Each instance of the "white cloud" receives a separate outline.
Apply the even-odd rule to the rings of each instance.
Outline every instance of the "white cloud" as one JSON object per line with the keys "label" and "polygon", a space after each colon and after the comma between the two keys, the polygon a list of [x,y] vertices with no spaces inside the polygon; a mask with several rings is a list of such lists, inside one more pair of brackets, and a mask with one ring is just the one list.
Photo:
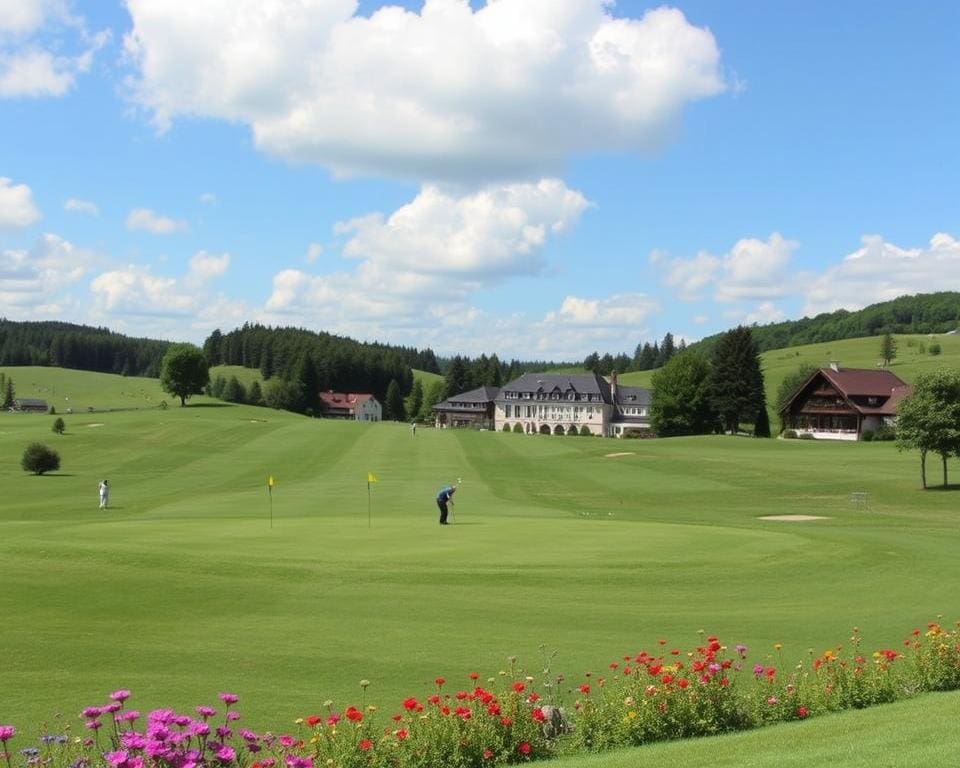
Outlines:
{"label": "white cloud", "polygon": [[948,233],[936,233],[925,247],[904,248],[888,242],[878,235],[866,235],[861,238],[862,247],[846,256],[840,264],[829,268],[822,275],[809,277],[806,281],[804,315],[813,315],[841,308],[853,310],[908,294],[928,292],[960,285],[960,241]]}
{"label": "white cloud", "polygon": [[165,235],[188,230],[188,224],[182,220],[177,220],[157,214],[149,209],[132,209],[126,219],[126,228],[132,231],[144,231],[158,235]]}
{"label": "white cloud", "polygon": [[317,261],[323,252],[323,246],[318,243],[309,243],[304,259],[306,263],[311,264]]}
{"label": "white cloud", "polygon": [[14,185],[11,179],[4,177],[0,177],[0,229],[10,229],[27,227],[41,219],[40,213],[33,201],[32,192],[29,186],[22,184]]}
{"label": "white cloud", "polygon": [[743,324],[748,325],[756,324],[761,325],[782,321],[786,319],[785,313],[772,302],[762,302],[762,303],[744,315],[742,320]]}
{"label": "white cloud", "polygon": [[95,216],[99,216],[99,208],[95,203],[81,199],[71,197],[66,200],[64,204],[64,210],[71,212],[75,212]]}
{"label": "white cloud", "polygon": [[40,316],[62,317],[62,310],[74,302],[65,291],[82,279],[96,259],[91,252],[77,247],[55,234],[44,234],[30,250],[9,250],[0,252],[0,307],[4,307],[9,316],[17,315],[29,319]]}
{"label": "white cloud", "polygon": [[664,7],[648,11],[639,19],[613,18],[609,0],[496,0],[473,12],[467,0],[426,0],[420,12],[385,6],[368,17],[358,16],[356,0],[205,0],[126,0],[134,25],[124,44],[137,72],[128,83],[132,100],[151,112],[161,130],[179,115],[212,117],[249,124],[259,149],[293,160],[319,163],[340,175],[367,174],[434,180],[469,181],[530,177],[560,170],[569,155],[588,151],[654,151],[672,138],[685,105],[725,90],[718,47],[710,31],[691,25],[679,10]]}
{"label": "white cloud", "polygon": [[74,86],[77,76],[89,71],[95,54],[109,39],[110,33],[106,30],[91,35],[86,29],[84,20],[70,13],[70,3],[63,0],[0,0],[0,98],[62,96]]}
{"label": "white cloud", "polygon": [[147,266],[131,265],[101,273],[90,282],[90,291],[93,299],[90,314],[92,320],[126,332],[166,338],[183,338],[187,332],[194,341],[201,341],[203,334],[218,326],[238,324],[251,318],[251,310],[245,303],[220,294],[211,293],[208,286],[209,281],[224,274],[229,265],[229,254],[215,255],[200,251],[191,258],[187,272],[181,277],[157,275]]}
{"label": "white cloud", "polygon": [[784,239],[779,233],[773,232],[766,241],[753,238],[745,238],[737,241],[728,253],[718,257],[701,250],[691,259],[673,258],[659,250],[651,253],[649,262],[663,269],[662,282],[676,291],[678,298],[685,301],[700,301],[708,287],[712,287],[714,299],[721,302],[745,300],[767,300],[782,297],[790,293],[789,267],[793,252],[800,246],[797,242]]}
{"label": "white cloud", "polygon": [[535,184],[517,184],[487,187],[476,193],[457,197],[431,185],[425,185],[413,201],[397,210],[385,221],[380,213],[337,225],[337,232],[353,234],[343,249],[346,256],[368,259],[377,269],[426,275],[457,275],[465,279],[491,284],[513,275],[539,273],[543,266],[542,249],[549,235],[560,233],[573,224],[590,204],[582,194],[568,188],[558,179],[544,179]]}
{"label": "white cloud", "polygon": [[207,205],[214,205],[218,202],[217,197],[214,193],[206,192],[199,195],[199,200],[202,204]]}

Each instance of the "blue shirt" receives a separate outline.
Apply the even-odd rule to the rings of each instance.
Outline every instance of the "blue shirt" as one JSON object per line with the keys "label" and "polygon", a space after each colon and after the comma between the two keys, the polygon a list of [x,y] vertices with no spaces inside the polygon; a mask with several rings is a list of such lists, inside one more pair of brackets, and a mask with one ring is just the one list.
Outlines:
{"label": "blue shirt", "polygon": [[449,486],[442,488],[437,497],[437,501],[447,503],[445,502],[449,501],[453,494],[455,489]]}

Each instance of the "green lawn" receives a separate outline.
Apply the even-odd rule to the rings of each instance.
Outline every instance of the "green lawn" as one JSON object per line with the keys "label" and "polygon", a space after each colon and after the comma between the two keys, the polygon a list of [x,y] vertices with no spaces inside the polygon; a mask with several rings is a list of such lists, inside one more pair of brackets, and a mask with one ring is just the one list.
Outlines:
{"label": "green lawn", "polygon": [[[405,425],[333,422],[198,399],[196,406],[118,410],[142,380],[44,369],[6,369],[23,395],[25,383],[68,388],[111,410],[65,416],[67,434],[51,434],[52,416],[0,414],[0,574],[0,644],[6,660],[0,682],[0,720],[28,728],[60,711],[72,714],[118,687],[132,688],[138,709],[207,703],[222,689],[240,693],[245,725],[278,730],[332,698],[340,705],[358,702],[360,678],[373,681],[366,698],[393,712],[405,695],[426,693],[438,674],[459,685],[472,670],[495,675],[513,654],[536,676],[542,667],[540,645],[558,652],[551,665],[574,687],[586,670],[602,671],[610,660],[654,645],[659,637],[683,648],[697,643],[700,628],[751,648],[751,661],[767,661],[780,641],[790,663],[844,641],[857,624],[871,647],[894,646],[912,628],[943,614],[947,623],[960,616],[956,579],[958,492],[919,491],[919,459],[882,443],[845,444],[712,437],[638,442],[423,429],[413,436]],[[18,468],[23,447],[39,439],[61,451],[62,471],[37,478]],[[436,525],[435,491],[461,477],[453,527]],[[815,514],[830,519],[799,524],[758,520],[768,514]],[[98,513],[96,485],[104,476],[112,482],[111,510]],[[276,475],[271,529],[266,476]],[[867,509],[851,504],[851,491],[869,492]],[[374,471],[369,522],[366,472]]]}

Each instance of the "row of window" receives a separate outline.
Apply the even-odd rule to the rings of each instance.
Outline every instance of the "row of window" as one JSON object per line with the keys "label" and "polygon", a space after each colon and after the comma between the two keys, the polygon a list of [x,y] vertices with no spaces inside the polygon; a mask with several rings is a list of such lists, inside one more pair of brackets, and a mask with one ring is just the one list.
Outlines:
{"label": "row of window", "polygon": [[558,401],[564,399],[570,401],[597,402],[601,402],[601,396],[597,394],[578,393],[574,391],[568,391],[565,396],[558,392],[544,393],[546,392],[529,392],[505,391],[503,394],[504,398],[510,400],[522,399],[527,400],[533,399],[538,400],[551,400]]}
{"label": "row of window", "polygon": [[577,421],[583,418],[591,419],[600,415],[601,411],[600,407],[586,406],[514,405],[508,404],[503,405],[504,418],[535,418],[557,420],[572,420]]}

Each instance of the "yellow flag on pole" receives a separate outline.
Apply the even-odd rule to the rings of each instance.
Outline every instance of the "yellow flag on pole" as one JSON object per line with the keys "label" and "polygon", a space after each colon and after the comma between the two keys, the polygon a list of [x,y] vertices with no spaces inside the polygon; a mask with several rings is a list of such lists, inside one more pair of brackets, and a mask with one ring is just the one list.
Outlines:
{"label": "yellow flag on pole", "polygon": [[275,480],[273,476],[269,474],[267,483],[269,490],[270,488],[271,491],[275,484]]}
{"label": "yellow flag on pole", "polygon": [[368,483],[375,483],[377,482],[377,478],[373,472],[368,471],[367,480]]}

